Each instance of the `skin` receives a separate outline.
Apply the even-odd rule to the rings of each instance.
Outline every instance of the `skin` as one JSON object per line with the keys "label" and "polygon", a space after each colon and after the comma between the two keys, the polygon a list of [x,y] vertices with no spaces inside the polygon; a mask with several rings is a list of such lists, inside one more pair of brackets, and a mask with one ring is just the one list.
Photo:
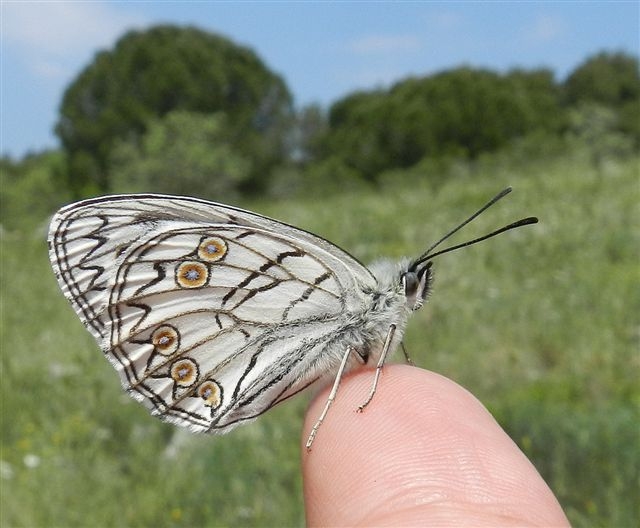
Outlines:
{"label": "skin", "polygon": [[327,418],[320,428],[310,453],[303,445],[328,396],[328,387],[316,396],[308,411],[302,437],[302,463],[307,522],[308,526],[570,526],[556,498],[531,463],[474,396],[450,380],[434,373],[406,365],[386,365],[377,391],[370,405],[361,413],[354,412],[368,394],[373,377],[373,370],[362,369],[345,376]]}

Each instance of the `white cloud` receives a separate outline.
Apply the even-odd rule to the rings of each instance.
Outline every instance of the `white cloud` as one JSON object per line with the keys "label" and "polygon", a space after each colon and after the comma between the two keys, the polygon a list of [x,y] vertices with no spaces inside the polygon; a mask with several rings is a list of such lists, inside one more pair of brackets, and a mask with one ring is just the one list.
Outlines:
{"label": "white cloud", "polygon": [[534,43],[540,43],[542,44],[554,41],[565,34],[566,30],[566,25],[560,17],[547,14],[537,16],[528,27],[524,28],[524,35],[527,41]]}
{"label": "white cloud", "polygon": [[3,48],[10,47],[15,54],[27,62],[30,69],[36,75],[50,78],[63,75],[69,70],[69,63],[75,63],[79,60],[85,60],[98,49],[110,46],[124,31],[145,24],[141,16],[124,11],[113,5],[99,2],[38,2],[22,1],[20,2],[3,2],[2,9],[3,20],[2,25]]}
{"label": "white cloud", "polygon": [[358,54],[371,54],[408,52],[412,52],[420,50],[422,46],[421,40],[417,36],[411,35],[369,35],[351,41],[348,45],[348,49],[352,52]]}

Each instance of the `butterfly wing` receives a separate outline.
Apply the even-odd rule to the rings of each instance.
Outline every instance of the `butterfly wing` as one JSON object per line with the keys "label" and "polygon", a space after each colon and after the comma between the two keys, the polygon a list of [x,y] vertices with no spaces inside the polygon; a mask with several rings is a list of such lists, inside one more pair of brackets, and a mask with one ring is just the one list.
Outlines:
{"label": "butterfly wing", "polygon": [[366,268],[345,252],[315,235],[247,211],[195,199],[152,195],[112,196],[73,204],[61,210],[52,220],[49,239],[51,260],[61,288],[120,375],[124,388],[163,419],[201,431],[220,432],[254,417],[315,381],[319,371],[334,372],[342,352],[333,346],[348,333],[351,316],[363,311],[363,290],[372,289],[376,282]]}

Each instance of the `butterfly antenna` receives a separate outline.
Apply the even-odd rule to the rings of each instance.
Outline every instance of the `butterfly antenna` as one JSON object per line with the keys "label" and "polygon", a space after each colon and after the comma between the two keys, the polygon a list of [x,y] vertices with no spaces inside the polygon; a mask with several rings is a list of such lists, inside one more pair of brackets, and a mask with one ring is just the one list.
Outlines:
{"label": "butterfly antenna", "polygon": [[444,249],[431,254],[426,255],[421,258],[418,263],[433,259],[435,257],[465,247],[469,246],[493,237],[504,232],[520,227],[538,223],[538,218],[534,217],[527,217],[500,228],[485,235],[469,241],[453,246]]}
{"label": "butterfly antenna", "polygon": [[432,253],[431,252],[443,242],[449,238],[501,199],[512,191],[512,187],[507,187],[493,198],[486,204],[464,221],[446,234],[427,249],[421,256],[416,259],[411,267],[414,268],[418,265],[437,256],[465,247],[469,246],[515,228],[523,226],[538,223],[537,217],[530,217],[519,220],[475,239]]}

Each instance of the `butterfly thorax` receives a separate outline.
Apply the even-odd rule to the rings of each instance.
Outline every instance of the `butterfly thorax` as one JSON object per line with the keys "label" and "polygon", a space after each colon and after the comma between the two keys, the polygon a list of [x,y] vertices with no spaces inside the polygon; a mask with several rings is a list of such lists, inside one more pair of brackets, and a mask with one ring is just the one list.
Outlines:
{"label": "butterfly thorax", "polygon": [[369,268],[376,279],[376,287],[369,291],[365,290],[368,300],[367,306],[359,321],[362,333],[362,346],[365,350],[358,350],[368,364],[377,361],[390,328],[395,326],[395,333],[391,347],[392,351],[398,346],[402,339],[409,316],[422,306],[430,288],[432,275],[430,269],[423,274],[418,274],[408,270],[408,261],[394,262],[383,260],[373,263]]}

